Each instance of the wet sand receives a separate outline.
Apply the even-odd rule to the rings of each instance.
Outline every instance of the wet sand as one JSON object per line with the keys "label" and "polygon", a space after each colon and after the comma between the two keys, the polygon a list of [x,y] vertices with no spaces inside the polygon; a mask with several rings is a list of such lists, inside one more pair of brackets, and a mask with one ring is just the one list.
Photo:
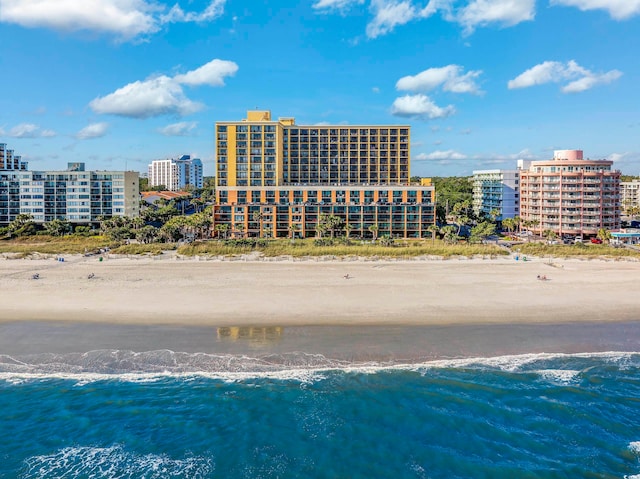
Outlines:
{"label": "wet sand", "polygon": [[548,324],[433,325],[429,326],[309,326],[273,327],[216,327],[63,322],[17,321],[0,323],[0,354],[15,358],[50,353],[57,355],[93,351],[128,351],[141,352],[165,350],[178,352],[257,357],[269,357],[271,361],[280,361],[288,355],[304,353],[305,357],[285,358],[299,366],[313,360],[314,355],[350,362],[383,361],[402,363],[440,359],[547,353],[586,353],[616,351],[640,352],[640,321],[630,321]]}

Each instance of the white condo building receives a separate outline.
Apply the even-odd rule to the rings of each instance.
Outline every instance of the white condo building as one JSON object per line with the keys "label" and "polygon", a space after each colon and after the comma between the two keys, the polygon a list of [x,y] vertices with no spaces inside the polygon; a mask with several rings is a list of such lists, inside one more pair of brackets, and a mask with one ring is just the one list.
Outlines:
{"label": "white condo building", "polygon": [[118,216],[135,217],[139,216],[139,173],[131,171],[85,171],[84,163],[69,163],[67,171],[40,171],[0,169],[0,224],[9,224],[20,214],[27,214],[32,216],[34,222],[43,223],[58,219],[77,224],[96,224],[100,217],[109,217]]}
{"label": "white condo building", "polygon": [[188,185],[198,188],[203,188],[203,166],[201,160],[196,158],[192,159],[189,155],[184,155],[178,159],[154,160],[148,167],[149,187],[163,186],[170,191],[178,191],[182,190]]}
{"label": "white condo building", "polygon": [[621,203],[622,213],[624,214],[627,209],[633,207],[640,207],[640,180],[636,179],[628,182],[620,182],[621,192]]}
{"label": "white condo building", "polygon": [[499,212],[496,219],[500,221],[508,218],[512,218],[519,215],[519,170],[482,170],[473,172],[473,206],[476,216],[483,213],[487,216],[491,216],[491,212],[495,210]]}

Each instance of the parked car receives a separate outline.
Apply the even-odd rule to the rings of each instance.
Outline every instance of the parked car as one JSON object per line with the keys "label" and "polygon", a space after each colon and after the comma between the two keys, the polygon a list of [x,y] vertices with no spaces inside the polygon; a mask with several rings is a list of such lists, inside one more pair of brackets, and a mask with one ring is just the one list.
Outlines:
{"label": "parked car", "polygon": [[591,238],[591,243],[596,244],[601,244],[604,242],[599,238]]}

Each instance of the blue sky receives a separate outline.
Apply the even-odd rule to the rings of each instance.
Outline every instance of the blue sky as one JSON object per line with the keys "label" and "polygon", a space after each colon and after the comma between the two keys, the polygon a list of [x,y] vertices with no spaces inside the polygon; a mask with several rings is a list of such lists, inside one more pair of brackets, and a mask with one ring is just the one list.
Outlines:
{"label": "blue sky", "polygon": [[640,0],[54,0],[0,0],[0,139],[29,161],[31,169],[64,169],[69,161],[84,161],[89,169],[130,169],[145,172],[149,161],[188,154],[202,158],[207,176],[214,173],[213,124],[218,121],[243,119],[248,109],[270,109],[274,117],[295,117],[298,124],[409,124],[412,128],[412,174],[424,176],[468,175],[475,169],[514,168],[517,159],[547,159],[554,149],[584,149],[585,157],[614,159],[614,166],[626,174],[640,175],[640,65],[637,52],[640,45]]}

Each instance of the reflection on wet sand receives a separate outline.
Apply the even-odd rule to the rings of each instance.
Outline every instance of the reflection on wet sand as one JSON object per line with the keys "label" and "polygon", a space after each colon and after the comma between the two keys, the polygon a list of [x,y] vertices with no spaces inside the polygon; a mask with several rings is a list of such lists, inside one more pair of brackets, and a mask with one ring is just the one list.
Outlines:
{"label": "reflection on wet sand", "polygon": [[247,341],[253,345],[259,345],[266,344],[278,341],[282,338],[284,331],[284,327],[219,327],[217,330],[217,336],[219,341],[229,341],[233,342],[238,341]]}

